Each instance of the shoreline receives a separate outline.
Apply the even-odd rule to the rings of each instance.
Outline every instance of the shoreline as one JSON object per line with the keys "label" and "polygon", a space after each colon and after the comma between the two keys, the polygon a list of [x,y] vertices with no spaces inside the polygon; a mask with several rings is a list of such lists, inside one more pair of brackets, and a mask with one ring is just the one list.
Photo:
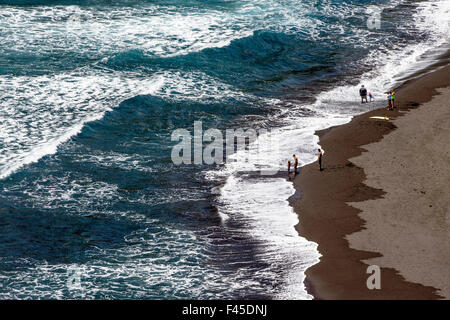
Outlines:
{"label": "shoreline", "polygon": [[[353,117],[349,123],[316,132],[320,139],[319,143],[324,152],[324,171],[319,172],[317,161],[301,168],[301,173],[293,180],[296,192],[289,200],[299,218],[299,224],[295,227],[300,236],[317,243],[321,261],[307,270],[305,284],[307,291],[317,299],[440,299],[444,297],[438,293],[438,288],[413,282],[406,281],[401,271],[380,265],[382,290],[368,290],[366,286],[368,264],[362,261],[383,257],[383,252],[361,250],[362,245],[356,246],[348,237],[368,228],[366,221],[359,216],[362,210],[354,207],[354,203],[363,203],[368,200],[381,199],[387,194],[383,189],[371,187],[365,184],[367,179],[365,168],[353,164],[354,158],[366,153],[366,145],[377,143],[390,133],[397,131],[396,120],[416,109],[420,110],[436,96],[440,94],[436,89],[450,86],[450,66],[446,66],[407,81],[396,89],[396,110],[387,112],[386,108],[373,110]],[[368,119],[372,116],[390,116],[390,121]],[[394,155],[380,155],[388,158]]]}

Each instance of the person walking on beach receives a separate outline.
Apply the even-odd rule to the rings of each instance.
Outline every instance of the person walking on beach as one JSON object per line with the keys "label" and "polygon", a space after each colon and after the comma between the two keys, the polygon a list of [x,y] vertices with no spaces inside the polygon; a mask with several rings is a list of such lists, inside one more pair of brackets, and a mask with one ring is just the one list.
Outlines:
{"label": "person walking on beach", "polygon": [[297,174],[298,158],[295,154],[293,155],[294,159],[294,172],[295,176]]}
{"label": "person walking on beach", "polygon": [[321,149],[319,147],[318,151],[318,155],[319,169],[321,171],[323,170],[322,165],[322,157],[323,157]]}
{"label": "person walking on beach", "polygon": [[362,85],[359,91],[361,98],[361,103],[364,103],[364,99],[366,103],[368,102],[367,99],[367,89],[363,86],[365,85]]}

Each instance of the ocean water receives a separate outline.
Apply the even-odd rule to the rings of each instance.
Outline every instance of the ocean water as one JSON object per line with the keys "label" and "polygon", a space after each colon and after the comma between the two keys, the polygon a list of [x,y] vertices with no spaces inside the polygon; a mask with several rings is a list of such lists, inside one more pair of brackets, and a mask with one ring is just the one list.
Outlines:
{"label": "ocean water", "polygon": [[[260,175],[260,170],[285,170],[287,159],[294,153],[300,154],[300,164],[312,162],[318,141],[314,130],[348,122],[353,115],[384,105],[384,93],[425,63],[431,63],[440,49],[449,47],[449,1],[356,1],[256,0],[64,1],[0,1],[0,299],[184,299],[311,299],[304,286],[304,271],[319,260],[317,245],[297,235],[294,227],[299,221],[287,200],[295,191],[283,175]],[[245,150],[236,152],[224,165],[173,165],[171,133],[178,128],[192,129],[195,121],[203,121],[203,129],[262,128],[270,130]],[[364,83],[375,96],[374,103],[360,105],[357,89]],[[366,20],[379,12],[381,19],[380,28],[369,28]],[[269,146],[269,139],[278,147],[275,153]]]}

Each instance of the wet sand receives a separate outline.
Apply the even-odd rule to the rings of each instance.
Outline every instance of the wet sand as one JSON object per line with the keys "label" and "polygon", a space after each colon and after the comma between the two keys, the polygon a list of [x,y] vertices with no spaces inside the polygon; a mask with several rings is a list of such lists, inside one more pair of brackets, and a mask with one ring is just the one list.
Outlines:
{"label": "wet sand", "polygon": [[[450,67],[448,66],[406,83],[396,90],[397,110],[379,109],[354,117],[350,123],[318,132],[320,144],[324,150],[324,170],[320,173],[317,162],[304,167],[294,182],[297,192],[290,200],[299,217],[298,232],[309,240],[319,243],[318,249],[322,256],[319,263],[307,270],[307,289],[318,299],[449,299],[450,260],[449,239],[449,162],[450,120],[449,113],[450,89],[438,90],[450,86]],[[381,289],[369,290],[366,285],[368,275],[367,268],[371,264],[379,265],[381,269]],[[389,116],[390,121],[370,119],[371,116]]]}

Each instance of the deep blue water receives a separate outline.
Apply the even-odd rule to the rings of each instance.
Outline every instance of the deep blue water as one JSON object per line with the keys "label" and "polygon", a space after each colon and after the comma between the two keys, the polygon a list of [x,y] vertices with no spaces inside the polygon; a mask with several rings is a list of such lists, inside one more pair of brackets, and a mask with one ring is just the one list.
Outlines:
{"label": "deep blue water", "polygon": [[[352,95],[362,78],[380,93],[395,83],[394,74],[409,64],[407,58],[440,38],[442,29],[432,29],[426,20],[410,19],[411,15],[427,17],[431,14],[414,1],[193,1],[0,1],[0,207],[0,298],[134,298],[157,299],[192,298],[308,298],[299,275],[318,258],[312,243],[285,240],[285,236],[258,214],[263,200],[252,202],[248,179],[220,194],[229,172],[219,165],[174,165],[171,160],[171,133],[178,128],[192,129],[194,121],[203,120],[203,127],[224,129],[252,126],[280,129],[290,127],[303,133],[282,149],[287,156],[299,150],[306,155],[302,162],[311,161],[315,144],[312,129],[342,121],[363,110]],[[259,181],[272,189],[270,203],[286,200],[291,189],[279,179]],[[382,29],[367,29],[367,7],[382,9]],[[68,287],[68,280],[73,273],[80,276],[80,288]],[[289,206],[285,205],[276,220],[282,223]],[[267,161],[284,163],[284,159],[268,156]],[[291,269],[299,272],[290,277]]]}

